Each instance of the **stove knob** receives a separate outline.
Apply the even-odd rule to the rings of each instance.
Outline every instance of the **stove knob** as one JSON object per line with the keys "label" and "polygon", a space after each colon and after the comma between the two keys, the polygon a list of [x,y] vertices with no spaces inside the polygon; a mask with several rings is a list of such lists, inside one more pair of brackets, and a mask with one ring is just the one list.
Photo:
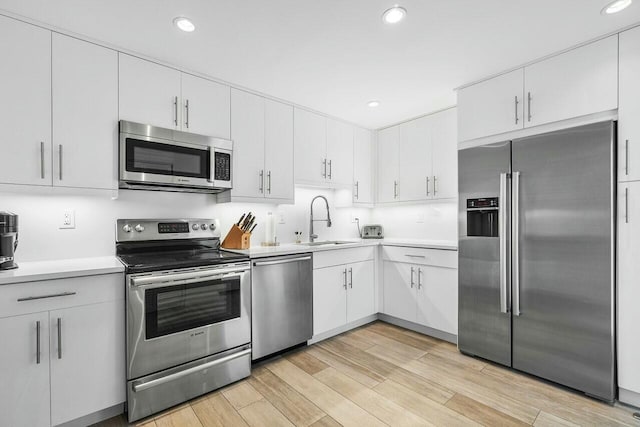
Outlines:
{"label": "stove knob", "polygon": [[130,233],[132,231],[132,227],[128,224],[125,224],[123,227],[123,231],[127,233]]}
{"label": "stove knob", "polygon": [[143,232],[145,230],[144,226],[140,225],[142,224],[138,224],[135,226],[135,230],[138,232]]}
{"label": "stove knob", "polygon": [[194,231],[199,230],[199,226],[198,224],[194,224],[193,223],[192,228]]}
{"label": "stove knob", "polygon": [[208,227],[207,224],[201,224],[200,227],[202,230],[207,230]]}
{"label": "stove knob", "polygon": [[211,223],[209,227],[212,231],[216,229],[216,227],[215,223]]}

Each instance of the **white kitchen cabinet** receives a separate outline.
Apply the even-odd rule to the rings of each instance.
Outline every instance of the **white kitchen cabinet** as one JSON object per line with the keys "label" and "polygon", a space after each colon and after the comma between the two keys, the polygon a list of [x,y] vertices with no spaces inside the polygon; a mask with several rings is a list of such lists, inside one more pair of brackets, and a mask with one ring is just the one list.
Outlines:
{"label": "white kitchen cabinet", "polygon": [[230,139],[230,88],[231,87],[185,73],[181,73],[181,83],[182,121],[181,127],[183,131],[227,139]]}
{"label": "white kitchen cabinet", "polygon": [[302,184],[321,185],[325,183],[327,174],[326,153],[326,118],[317,114],[297,108],[294,108],[294,142],[295,164],[295,182]]}
{"label": "white kitchen cabinet", "polygon": [[[2,339],[2,350],[0,354],[0,376],[2,383],[0,390],[0,426],[17,426],[31,427],[50,426],[49,355],[49,340],[48,313],[44,312],[0,319],[0,335]],[[38,347],[40,352],[38,357]]]}
{"label": "white kitchen cabinet", "polygon": [[347,297],[347,306],[346,321],[347,323],[359,320],[375,313],[375,281],[374,277],[375,265],[374,260],[370,260],[347,265],[348,282]]}
{"label": "white kitchen cabinet", "polygon": [[354,131],[353,126],[333,119],[327,118],[327,124],[326,139],[327,182],[332,186],[350,187],[353,182],[353,147]]}
{"label": "white kitchen cabinet", "polygon": [[638,77],[640,73],[640,26],[619,34],[619,77],[618,144],[618,181],[631,181],[640,180],[640,119],[640,81]]}
{"label": "white kitchen cabinet", "polygon": [[52,40],[52,76],[53,150],[54,156],[53,185],[63,187],[77,187],[103,189],[118,189],[117,167],[118,115],[118,59],[117,52],[97,45],[55,33]]}
{"label": "white kitchen cabinet", "polygon": [[458,157],[457,142],[457,113],[456,108],[452,108],[436,114],[432,123],[432,140],[433,138],[431,157],[433,178],[430,193],[431,198],[436,199],[444,199],[457,198],[458,194],[458,170],[457,161]]}
{"label": "white kitchen cabinet", "polygon": [[0,183],[17,184],[52,185],[51,166],[51,32],[38,27],[2,16],[0,16],[0,55],[2,59],[0,67],[0,90],[3,100],[0,104],[0,127],[4,130],[0,145],[3,155],[0,155]]}
{"label": "white kitchen cabinet", "polygon": [[50,360],[51,390],[56,391],[51,394],[51,425],[57,425],[118,404],[124,400],[126,392],[123,379],[126,374],[124,359],[125,349],[124,335],[125,327],[125,313],[123,300],[51,311],[49,315],[51,356]]}
{"label": "white kitchen cabinet", "polygon": [[403,189],[399,185],[399,157],[400,137],[399,126],[394,126],[382,130],[378,132],[377,160],[377,173],[378,177],[377,188],[377,201],[380,203],[396,202]]}
{"label": "white kitchen cabinet", "polygon": [[355,128],[354,133],[354,161],[353,172],[354,178],[353,182],[354,186],[353,193],[353,203],[360,204],[374,204],[373,179],[374,151],[373,133],[369,130],[361,128]]}
{"label": "white kitchen cabinet", "polygon": [[315,335],[332,330],[346,324],[347,314],[347,288],[346,269],[343,265],[335,266],[318,269],[314,269],[313,274],[313,330]]}
{"label": "white kitchen cabinet", "polygon": [[293,107],[276,101],[265,99],[265,139],[264,143],[266,180],[266,198],[279,203],[292,203],[294,199],[294,114]]}
{"label": "white kitchen cabinet", "polygon": [[524,128],[524,69],[519,69],[461,89],[457,92],[458,130],[458,141],[466,141],[486,136],[499,134]]}
{"label": "white kitchen cabinet", "polygon": [[[617,291],[617,309],[618,317],[617,321],[618,369],[618,384],[620,388],[640,394],[640,334],[638,334],[638,326],[640,322],[640,312],[636,304],[640,299],[640,286],[638,286],[638,278],[640,274],[640,228],[640,182],[618,183],[618,247],[617,260],[618,264]],[[627,402],[635,405],[639,402]]]}
{"label": "white kitchen cabinet", "polygon": [[416,318],[416,297],[412,275],[415,277],[415,270],[412,270],[413,266],[407,264],[387,261],[383,261],[383,291],[384,297],[383,308],[383,312],[388,315],[405,320],[415,322]]}
{"label": "white kitchen cabinet", "polygon": [[401,188],[399,199],[403,201],[419,201],[432,197],[433,180],[431,155],[432,149],[432,129],[434,120],[432,116],[425,116],[420,118],[403,123],[399,127],[400,140],[399,145],[399,181]]}
{"label": "white kitchen cabinet", "polygon": [[128,55],[119,53],[119,115],[120,119],[172,129],[181,129],[181,72],[174,69]]}
{"label": "white kitchen cabinet", "polygon": [[618,36],[614,35],[525,67],[525,121],[525,127],[534,126],[582,116],[593,113],[616,109],[618,105]]}
{"label": "white kitchen cabinet", "polygon": [[416,280],[418,285],[416,289],[417,303],[416,323],[424,325],[428,327],[455,335],[457,334],[458,312],[458,300],[457,271],[456,269],[431,266],[417,266]]}

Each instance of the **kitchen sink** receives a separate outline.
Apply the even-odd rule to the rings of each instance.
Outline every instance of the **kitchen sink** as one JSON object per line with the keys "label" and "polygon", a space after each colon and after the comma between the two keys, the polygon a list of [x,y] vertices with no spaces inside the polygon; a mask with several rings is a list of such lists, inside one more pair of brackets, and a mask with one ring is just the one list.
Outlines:
{"label": "kitchen sink", "polygon": [[301,243],[301,245],[310,246],[315,246],[332,245],[351,244],[356,242],[350,241],[317,241],[315,242],[309,242]]}

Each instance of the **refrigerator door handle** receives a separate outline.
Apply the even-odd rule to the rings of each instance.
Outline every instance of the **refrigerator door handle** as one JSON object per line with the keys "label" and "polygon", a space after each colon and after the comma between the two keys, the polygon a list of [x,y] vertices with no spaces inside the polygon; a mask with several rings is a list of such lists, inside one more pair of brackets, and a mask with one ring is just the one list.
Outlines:
{"label": "refrigerator door handle", "polygon": [[513,312],[515,316],[520,316],[520,275],[519,244],[519,198],[520,188],[519,184],[520,178],[520,172],[513,172],[512,177],[512,184],[513,188],[512,193],[512,270],[513,304]]}
{"label": "refrigerator door handle", "polygon": [[499,236],[500,291],[500,309],[501,313],[509,313],[508,294],[509,279],[508,276],[508,250],[507,241],[508,237],[507,216],[507,199],[509,173],[500,173],[500,188],[499,199],[498,220],[499,228],[498,232]]}

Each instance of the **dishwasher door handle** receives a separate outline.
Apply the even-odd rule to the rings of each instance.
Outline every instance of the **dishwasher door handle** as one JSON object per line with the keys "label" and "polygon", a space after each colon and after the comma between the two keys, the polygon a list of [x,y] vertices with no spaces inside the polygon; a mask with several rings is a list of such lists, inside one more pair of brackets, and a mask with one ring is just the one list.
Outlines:
{"label": "dishwasher door handle", "polygon": [[263,266],[274,265],[290,263],[302,261],[311,260],[311,256],[305,256],[307,257],[302,257],[286,259],[282,260],[267,261],[261,262],[254,262],[254,266],[258,267]]}

